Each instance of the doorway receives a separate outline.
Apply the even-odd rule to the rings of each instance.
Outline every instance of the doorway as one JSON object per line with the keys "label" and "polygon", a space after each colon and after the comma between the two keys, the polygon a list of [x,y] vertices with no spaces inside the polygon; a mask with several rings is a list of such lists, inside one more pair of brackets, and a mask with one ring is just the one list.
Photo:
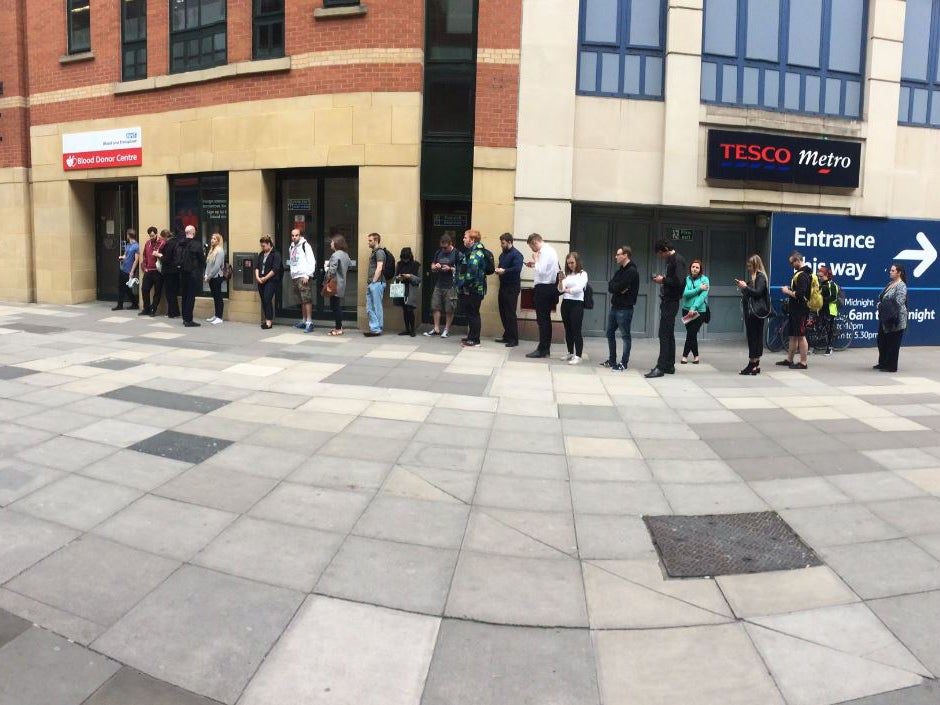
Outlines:
{"label": "doorway", "polygon": [[94,189],[95,211],[96,285],[96,295],[98,300],[113,301],[117,299],[117,288],[119,284],[119,257],[123,254],[127,243],[124,236],[128,228],[133,228],[139,235],[138,220],[138,199],[136,182],[96,183]]}
{"label": "doorway", "polygon": [[[358,171],[354,169],[306,169],[278,172],[277,184],[276,246],[286,261],[291,242],[289,233],[296,227],[313,249],[316,260],[314,303],[314,317],[318,319],[332,319],[329,303],[320,294],[324,270],[332,251],[330,245],[331,236],[338,233],[345,237],[352,262],[347,278],[348,283],[343,300],[343,315],[346,320],[355,320],[359,293],[357,288],[358,226]],[[281,286],[277,315],[290,318],[300,318],[300,304],[289,274],[285,273]]]}
{"label": "doorway", "polygon": [[[443,235],[449,235],[458,251],[463,248],[463,234],[469,228],[471,212],[471,203],[464,201],[432,201],[424,202],[423,213],[423,232],[422,253],[415,256],[420,259],[424,278],[421,286],[422,302],[422,321],[431,321],[430,303],[435,283],[435,277],[430,270],[434,255],[440,246],[440,240]],[[463,326],[466,322],[461,320],[458,308],[458,316],[454,321]],[[493,244],[487,245],[492,248]]]}

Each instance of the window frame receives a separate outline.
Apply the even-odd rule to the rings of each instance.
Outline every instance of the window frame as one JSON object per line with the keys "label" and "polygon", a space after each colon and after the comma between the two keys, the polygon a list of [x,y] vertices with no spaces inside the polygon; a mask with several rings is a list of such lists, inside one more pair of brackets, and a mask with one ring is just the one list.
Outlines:
{"label": "window frame", "polygon": [[[862,0],[861,35],[859,45],[859,72],[855,73],[829,68],[832,27],[832,0],[822,0],[819,46],[819,68],[789,63],[790,12],[791,0],[779,0],[778,43],[778,57],[776,61],[747,58],[747,34],[748,0],[736,0],[735,56],[706,53],[705,21],[703,21],[702,52],[702,81],[700,85],[700,99],[702,103],[850,120],[861,120],[864,109],[864,88],[869,10],[869,0]],[[745,69],[758,71],[756,102],[744,102]],[[733,67],[736,71],[734,100],[723,100],[724,67]],[[787,107],[787,75],[796,75],[799,81],[799,96],[798,107]],[[839,81],[839,101],[837,112],[826,112],[826,98],[829,87],[828,81]],[[776,105],[767,105],[765,99],[767,82],[763,76],[769,71],[777,73]],[[806,107],[807,83],[813,80],[819,81],[818,104],[816,110]],[[858,114],[846,113],[846,107],[850,84],[858,84]],[[714,98],[705,98],[706,65],[715,65]],[[708,0],[704,0],[703,19],[708,11]]]}
{"label": "window frame", "polygon": [[[66,0],[66,22],[67,44],[67,54],[71,55],[91,52],[91,5],[90,0]],[[84,4],[88,17],[88,37],[87,46],[75,46],[74,37],[74,31],[72,19],[76,4]]]}
{"label": "window frame", "polygon": [[[148,20],[146,0],[138,0],[143,3],[145,27],[143,38],[139,37],[133,40],[126,39],[126,12],[127,4],[122,0],[120,5],[121,9],[121,61],[122,81],[139,80],[147,77],[148,65],[147,40],[147,33],[148,29],[146,25]],[[136,54],[141,48],[144,50],[143,75],[139,75],[140,66],[139,62],[134,62],[135,70],[134,75],[129,75],[128,68],[126,61],[126,54],[128,50],[134,50]]]}
{"label": "window frame", "polygon": [[[281,12],[260,12],[261,0],[252,0],[252,60],[259,60],[281,58],[286,55],[286,0],[281,0]],[[279,22],[281,26],[281,43],[279,51],[276,49],[272,51],[261,51],[259,45],[259,28],[263,26],[271,27]]]}
{"label": "window frame", "polygon": [[[902,47],[902,71],[900,79],[900,85],[898,115],[898,125],[909,127],[936,129],[940,128],[940,107],[938,107],[938,114],[936,123],[931,121],[931,115],[935,100],[940,101],[940,75],[940,57],[936,56],[940,48],[940,2],[936,0],[931,0],[931,8],[930,27],[928,31],[926,80],[905,78],[903,74],[903,52],[905,47]],[[925,122],[911,120],[915,97],[918,90],[926,91]],[[902,119],[902,108],[906,101],[907,119]],[[905,32],[904,40],[908,39]]]}
{"label": "window frame", "polygon": [[322,5],[324,9],[347,7],[355,7],[361,5],[360,0],[322,0]]}
{"label": "window frame", "polygon": [[[198,212],[197,238],[202,244],[204,251],[208,250],[209,242],[214,231],[218,230],[223,237],[227,261],[231,261],[232,253],[229,239],[231,198],[230,185],[230,173],[226,171],[205,172],[170,174],[166,176],[169,195],[169,227],[177,238],[181,239],[185,238],[185,224],[180,222],[181,227],[177,227],[178,191],[188,187],[197,192],[199,201]],[[205,192],[223,188],[225,192],[225,220],[208,218],[206,214],[205,201]],[[207,282],[203,282],[200,290],[196,292],[196,297],[210,297],[211,293]],[[230,288],[227,282],[223,284],[223,294],[227,299]],[[195,184],[191,185],[177,183],[178,181],[195,180]],[[225,223],[216,229],[212,227],[214,223]]]}
{"label": "window frame", "polygon": [[[199,21],[195,27],[178,30],[173,30],[173,7],[170,6],[168,19],[169,27],[168,38],[169,42],[168,63],[169,74],[178,74],[226,65],[228,61],[228,50],[229,46],[227,33],[228,15],[228,0],[221,0],[223,13],[223,18],[210,24],[202,25],[202,4],[207,0],[196,0],[198,4]],[[197,66],[189,66],[185,65],[181,68],[175,68],[173,52],[174,44],[181,41],[184,45],[184,64],[188,61],[185,52],[185,45],[194,39],[198,41],[201,46],[203,40],[207,37],[214,37],[219,33],[220,27],[225,38],[224,56],[221,61],[214,58],[208,62],[202,62]],[[201,57],[206,56],[200,51],[197,56]],[[211,53],[213,57],[218,51],[214,49]]]}
{"label": "window frame", "polygon": [[[645,0],[617,0],[617,42],[590,42],[585,39],[587,12],[587,0],[579,0],[577,64],[576,71],[576,95],[610,97],[623,99],[663,101],[665,94],[665,55],[667,24],[668,0],[660,0],[659,35],[659,46],[629,43],[633,3],[639,3]],[[618,88],[614,92],[601,90],[601,71],[602,61],[598,59],[595,66],[595,90],[582,89],[580,83],[583,57],[585,53],[593,53],[598,57],[607,54],[618,56]],[[623,67],[626,55],[640,57],[638,93],[625,92],[624,87],[625,72]],[[659,94],[646,93],[646,63],[648,58],[658,58],[661,64]]]}

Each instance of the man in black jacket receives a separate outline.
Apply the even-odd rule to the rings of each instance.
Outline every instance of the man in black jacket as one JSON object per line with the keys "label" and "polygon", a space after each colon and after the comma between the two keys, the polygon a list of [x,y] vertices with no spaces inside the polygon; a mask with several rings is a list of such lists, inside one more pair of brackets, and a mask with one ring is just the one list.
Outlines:
{"label": "man in black jacket", "polygon": [[160,259],[167,306],[167,318],[172,319],[180,316],[178,295],[180,286],[180,273],[177,255],[177,248],[181,241],[170,231],[164,229],[160,236],[166,239],[164,247],[157,255]]}
{"label": "man in black jacket", "polygon": [[666,264],[665,274],[655,275],[652,280],[661,285],[659,333],[660,350],[657,365],[644,377],[656,378],[675,373],[675,320],[684,288],[687,271],[684,259],[676,251],[669,240],[658,240],[654,248],[658,256],[665,260]]}
{"label": "man in black jacket", "polygon": [[190,225],[185,227],[185,239],[180,242],[177,248],[176,257],[180,267],[180,274],[182,301],[182,309],[181,313],[184,327],[198,327],[200,323],[193,321],[193,311],[197,292],[202,290],[202,286],[206,263],[206,257],[201,240],[195,240],[196,228]]}
{"label": "man in black jacket", "polygon": [[[805,265],[802,254],[794,250],[789,257],[789,262],[795,272],[790,285],[781,288],[782,293],[790,298],[788,305],[788,329],[789,345],[786,359],[775,363],[779,366],[783,366],[793,369],[807,369],[808,342],[806,338],[806,325],[809,312],[808,302],[812,289],[813,270],[809,265]],[[795,357],[798,351],[800,360],[796,362]]]}
{"label": "man in black jacket", "polygon": [[[630,247],[625,245],[618,248],[614,256],[618,267],[608,284],[608,291],[611,297],[606,329],[609,351],[608,359],[600,365],[619,372],[627,369],[632,345],[631,324],[639,286],[639,275],[636,265],[631,261],[632,251]],[[623,342],[623,349],[621,361],[617,363],[616,342],[616,333],[619,328]]]}

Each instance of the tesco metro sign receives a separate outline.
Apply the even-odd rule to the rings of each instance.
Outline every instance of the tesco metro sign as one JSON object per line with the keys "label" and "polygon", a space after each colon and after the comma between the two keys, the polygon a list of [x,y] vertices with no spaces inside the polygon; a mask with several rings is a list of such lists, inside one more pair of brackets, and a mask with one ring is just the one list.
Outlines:
{"label": "tesco metro sign", "polygon": [[62,162],[64,171],[142,166],[142,131],[140,126],[101,131],[62,134]]}
{"label": "tesco metro sign", "polygon": [[857,188],[859,183],[861,143],[836,140],[826,140],[761,133],[708,130],[707,176],[709,180],[756,181],[852,188]]}

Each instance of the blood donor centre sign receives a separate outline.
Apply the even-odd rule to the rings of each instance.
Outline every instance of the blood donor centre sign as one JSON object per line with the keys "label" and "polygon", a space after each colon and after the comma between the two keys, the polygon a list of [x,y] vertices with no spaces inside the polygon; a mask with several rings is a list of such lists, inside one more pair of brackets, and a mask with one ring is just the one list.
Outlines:
{"label": "blood donor centre sign", "polygon": [[903,342],[907,345],[940,345],[940,323],[937,319],[937,309],[940,302],[940,264],[937,260],[940,243],[940,221],[904,219],[885,219],[808,214],[780,213],[772,217],[770,277],[772,296],[775,302],[783,297],[779,289],[790,284],[793,273],[787,258],[793,250],[800,251],[815,273],[821,263],[832,268],[834,281],[845,291],[845,305],[841,311],[853,330],[853,346],[871,346],[876,344],[878,325],[877,303],[879,295],[889,281],[888,271],[893,263],[903,264],[907,273],[909,321]]}
{"label": "blood donor centre sign", "polygon": [[707,150],[707,179],[714,180],[757,181],[849,188],[857,188],[859,184],[861,143],[833,140],[826,140],[761,133],[709,130]]}
{"label": "blood donor centre sign", "polygon": [[142,132],[140,127],[130,127],[111,130],[65,134],[62,137],[63,167],[64,171],[142,166]]}

